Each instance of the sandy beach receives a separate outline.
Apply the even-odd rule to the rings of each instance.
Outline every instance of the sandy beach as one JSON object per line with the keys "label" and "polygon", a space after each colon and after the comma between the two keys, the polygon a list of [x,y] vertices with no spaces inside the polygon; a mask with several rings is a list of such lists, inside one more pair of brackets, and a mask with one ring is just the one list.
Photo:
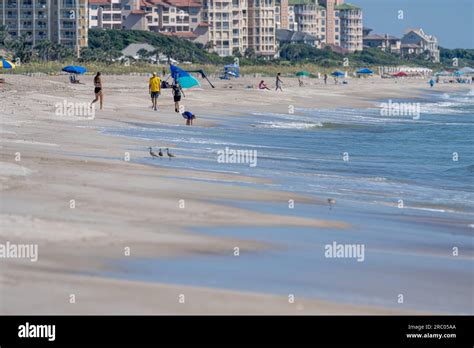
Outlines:
{"label": "sandy beach", "polygon": [[[0,85],[0,114],[1,120],[0,177],[1,193],[0,243],[38,244],[39,255],[37,263],[24,259],[0,259],[0,314],[391,314],[405,311],[373,306],[359,306],[298,297],[290,304],[286,296],[99,277],[97,273],[110,267],[110,260],[147,259],[193,255],[216,255],[234,257],[234,248],[238,247],[242,255],[279,248],[271,243],[196,233],[193,228],[213,228],[221,226],[249,226],[303,228],[342,232],[351,226],[348,222],[333,218],[323,219],[252,211],[221,203],[225,201],[249,201],[288,204],[289,200],[309,204],[324,205],[328,197],[314,197],[275,190],[265,190],[246,185],[271,180],[227,173],[162,167],[150,161],[179,161],[181,157],[152,160],[147,147],[180,150],[180,144],[107,135],[100,131],[110,128],[120,129],[143,124],[184,126],[185,120],[175,112],[170,90],[164,90],[158,100],[159,110],[151,110],[146,76],[108,76],[103,76],[105,109],[96,111],[93,120],[57,114],[57,105],[67,103],[88,103],[94,98],[92,76],[82,76],[80,85],[69,84],[67,76],[35,76],[5,75],[6,84]],[[203,89],[188,90],[182,104],[198,116],[194,127],[213,127],[226,124],[226,116],[231,115],[244,118],[251,112],[287,113],[289,107],[322,109],[347,107],[356,108],[374,107],[376,100],[421,97],[430,90],[426,80],[349,79],[348,85],[323,84],[322,80],[308,79],[304,88],[299,88],[297,79],[284,77],[283,93],[253,89],[261,78],[245,77],[232,82],[215,80],[215,90],[203,83]],[[451,92],[469,89],[465,86],[440,84],[436,90]],[[272,88],[274,79],[265,78]],[[183,293],[186,300],[180,303]]]}

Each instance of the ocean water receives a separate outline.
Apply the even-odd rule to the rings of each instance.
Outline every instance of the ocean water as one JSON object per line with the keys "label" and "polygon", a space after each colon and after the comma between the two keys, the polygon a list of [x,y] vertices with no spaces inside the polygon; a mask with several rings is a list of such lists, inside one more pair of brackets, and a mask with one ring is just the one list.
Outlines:
{"label": "ocean water", "polygon": [[[135,123],[126,128],[104,130],[105,134],[154,140],[157,148],[171,142],[177,145],[171,150],[179,157],[175,159],[152,160],[145,151],[139,162],[157,166],[239,174],[273,179],[272,183],[254,185],[327,198],[337,198],[335,207],[297,203],[289,210],[287,202],[218,202],[259,212],[343,221],[352,226],[348,229],[273,227],[226,227],[193,229],[195,233],[267,242],[276,247],[267,251],[253,252],[242,250],[240,257],[235,257],[230,249],[228,254],[111,261],[112,270],[103,274],[112,277],[277,294],[329,300],[345,303],[441,313],[473,314],[474,198],[474,97],[473,91],[460,93],[433,93],[420,100],[420,117],[415,121],[412,116],[381,116],[379,107],[383,101],[375,103],[374,108],[364,110],[347,108],[332,110],[296,109],[293,114],[249,113],[244,117],[221,116],[226,122],[210,128]],[[359,262],[352,258],[325,258],[325,246],[334,242],[365,245],[364,262]],[[236,150],[257,150],[257,164],[254,168],[247,163],[218,163],[218,153],[227,147]],[[399,294],[404,296],[404,304],[396,302]],[[453,247],[459,248],[459,256],[453,256]],[[233,185],[250,185],[237,180]],[[403,209],[398,208],[403,199]]]}
{"label": "ocean water", "polygon": [[[222,114],[225,124],[208,128],[201,127],[171,126],[158,123],[148,124],[132,124],[127,128],[104,130],[107,134],[155,140],[157,148],[167,143],[176,144],[172,151],[181,159],[170,161],[153,161],[147,154],[147,149],[143,149],[144,155],[140,162],[159,166],[239,174],[272,179],[270,188],[369,203],[398,205],[402,199],[405,207],[474,213],[474,92],[456,94],[441,93],[428,95],[420,103],[420,119],[414,120],[412,116],[381,116],[379,107],[362,110],[349,108],[332,110],[296,109],[293,114],[252,113],[250,109],[247,117],[230,117]],[[244,150],[257,151],[257,164],[254,168],[247,163],[218,163],[218,154],[227,147],[232,150]]]}

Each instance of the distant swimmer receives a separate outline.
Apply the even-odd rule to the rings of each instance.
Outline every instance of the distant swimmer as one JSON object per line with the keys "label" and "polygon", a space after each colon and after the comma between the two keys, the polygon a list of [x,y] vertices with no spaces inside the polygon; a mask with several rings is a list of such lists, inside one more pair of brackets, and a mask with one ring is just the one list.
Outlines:
{"label": "distant swimmer", "polygon": [[170,159],[176,156],[170,153],[168,148],[166,149],[167,153],[167,154]]}
{"label": "distant swimmer", "polygon": [[92,109],[92,104],[100,100],[100,110],[104,109],[103,108],[103,93],[102,88],[101,73],[99,72],[98,71],[96,75],[94,78],[94,88],[95,98],[91,103],[91,107]]}
{"label": "distant swimmer", "polygon": [[193,120],[196,119],[196,115],[188,111],[186,111],[182,113],[183,118],[187,119],[186,120],[186,125],[188,126],[193,125]]}
{"label": "distant swimmer", "polygon": [[152,105],[153,110],[157,111],[157,101],[160,94],[161,85],[161,81],[159,77],[157,76],[156,72],[154,72],[149,80],[149,92],[151,97]]}
{"label": "distant swimmer", "polygon": [[332,205],[333,207],[336,203],[336,199],[332,198],[328,198],[327,200],[330,210],[332,209]]}
{"label": "distant swimmer", "polygon": [[156,157],[160,157],[152,150],[152,147],[149,147],[149,152],[153,159]]}

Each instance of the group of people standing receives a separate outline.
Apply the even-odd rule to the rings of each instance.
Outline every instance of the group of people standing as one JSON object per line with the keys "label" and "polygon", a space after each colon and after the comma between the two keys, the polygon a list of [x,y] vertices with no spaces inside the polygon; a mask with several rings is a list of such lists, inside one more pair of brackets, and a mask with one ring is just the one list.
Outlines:
{"label": "group of people standing", "polygon": [[[149,80],[149,84],[148,88],[152,103],[152,109],[156,112],[158,109],[158,104],[157,106],[158,98],[161,94],[162,82],[155,71]],[[103,108],[103,99],[104,99],[102,87],[101,73],[97,72],[96,76],[94,78],[94,89],[95,99],[91,102],[91,106],[98,101],[100,102],[100,110],[104,109]],[[181,112],[179,103],[180,103],[182,97],[185,97],[184,91],[177,80],[171,86],[175,109],[176,114]],[[193,120],[197,117],[189,111],[183,111],[181,114],[186,121],[186,125],[193,125]]]}

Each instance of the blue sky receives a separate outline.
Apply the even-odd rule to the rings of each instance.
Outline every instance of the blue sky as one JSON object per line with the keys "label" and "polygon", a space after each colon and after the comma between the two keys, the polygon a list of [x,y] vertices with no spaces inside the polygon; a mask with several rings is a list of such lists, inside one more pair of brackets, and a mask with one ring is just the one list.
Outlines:
{"label": "blue sky", "polygon": [[[363,7],[364,25],[373,29],[375,33],[384,34],[386,33],[401,37],[406,28],[420,27],[429,34],[435,35],[438,38],[440,46],[448,48],[474,48],[474,0],[347,0],[345,1]],[[398,10],[404,10],[404,19],[398,19]]]}

